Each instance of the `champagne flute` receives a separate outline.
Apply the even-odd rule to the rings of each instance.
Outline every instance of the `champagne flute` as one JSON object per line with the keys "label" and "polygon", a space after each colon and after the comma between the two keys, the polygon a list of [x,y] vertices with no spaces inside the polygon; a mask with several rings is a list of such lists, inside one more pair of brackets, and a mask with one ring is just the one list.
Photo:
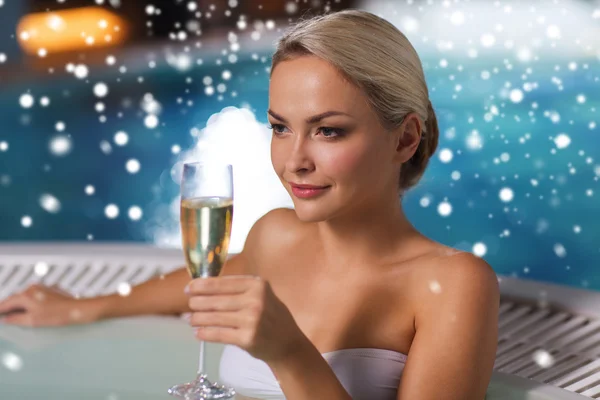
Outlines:
{"label": "champagne flute", "polygon": [[[221,164],[204,164],[196,162],[184,164],[181,185],[181,194],[180,215],[183,243],[183,248],[187,268],[192,278],[202,278],[218,276],[227,257],[233,216],[233,185],[232,166]],[[234,389],[215,383],[211,383],[204,372],[205,368],[204,364],[205,342],[200,341],[199,367],[196,379],[191,382],[174,386],[167,391],[171,395],[188,400],[211,399],[229,399],[235,395]]]}

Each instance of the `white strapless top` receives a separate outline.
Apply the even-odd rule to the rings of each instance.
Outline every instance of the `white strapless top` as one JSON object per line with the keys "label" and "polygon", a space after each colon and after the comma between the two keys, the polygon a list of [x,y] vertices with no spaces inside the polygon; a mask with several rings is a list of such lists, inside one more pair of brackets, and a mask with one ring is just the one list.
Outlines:
{"label": "white strapless top", "polygon": [[[353,348],[339,350],[322,354],[341,383],[354,400],[395,400],[402,372],[408,355],[390,350],[371,348]],[[244,396],[268,400],[282,400],[286,399],[272,371],[264,361],[255,358],[245,351],[235,345],[225,345],[221,358],[219,370],[220,378],[219,382],[235,389],[236,393]]]}

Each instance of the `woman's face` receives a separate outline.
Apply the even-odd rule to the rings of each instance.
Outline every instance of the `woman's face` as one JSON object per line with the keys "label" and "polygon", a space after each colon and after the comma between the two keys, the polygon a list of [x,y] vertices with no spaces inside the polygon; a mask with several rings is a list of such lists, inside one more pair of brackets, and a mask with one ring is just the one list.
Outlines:
{"label": "woman's face", "polygon": [[[274,168],[282,183],[291,196],[298,216],[303,221],[323,221],[350,212],[372,207],[397,191],[398,176],[401,163],[396,150],[398,137],[385,130],[360,90],[346,81],[332,65],[315,56],[303,56],[279,63],[273,70],[270,83],[268,120],[273,127],[271,155]],[[294,184],[319,186],[325,188],[312,192],[295,189]]]}

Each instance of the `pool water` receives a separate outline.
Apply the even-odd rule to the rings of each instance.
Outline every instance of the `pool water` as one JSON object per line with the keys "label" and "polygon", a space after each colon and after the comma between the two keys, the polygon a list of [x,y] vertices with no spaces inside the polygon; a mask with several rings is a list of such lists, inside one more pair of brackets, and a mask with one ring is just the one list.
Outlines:
{"label": "pool water", "polygon": [[[600,141],[596,124],[600,99],[597,58],[542,60],[536,63],[503,68],[501,59],[448,59],[449,67],[440,67],[439,56],[423,55],[422,59],[440,127],[440,144],[421,182],[404,200],[405,210],[417,228],[436,241],[481,255],[498,273],[600,290],[600,275],[593,272],[599,260],[600,225],[594,217],[599,212],[598,189]],[[184,73],[163,62],[152,68],[122,73],[115,67],[91,72],[83,81],[70,75],[4,85],[0,98],[0,139],[9,145],[0,155],[0,241],[153,241],[152,229],[179,189],[169,174],[178,157],[172,146],[186,150],[195,145],[194,129],[203,129],[210,116],[229,106],[244,107],[253,111],[259,121],[265,123],[268,100],[268,48],[256,55],[240,53],[238,62],[216,65],[213,59]],[[149,92],[161,106],[157,128],[146,127],[142,100]],[[59,157],[49,150],[49,144],[56,135],[69,135],[61,145],[71,144],[70,153]],[[93,95],[95,83],[106,82],[110,92],[104,99]],[[33,108],[23,108],[19,98],[29,92],[36,99]],[[117,146],[113,137],[119,130],[128,133],[128,144]],[[508,81],[514,89],[529,81],[536,89],[516,93],[506,88]],[[139,173],[129,173],[126,166],[130,159],[139,161]],[[117,206],[118,216],[107,218],[107,205]],[[206,76],[210,77],[213,94],[206,93]],[[38,103],[44,95],[51,100],[46,108]],[[579,69],[568,70],[568,62],[577,62]],[[128,213],[132,206],[140,207],[135,217]],[[57,122],[64,122],[65,130],[56,131]],[[104,104],[105,112],[95,111],[99,102]],[[223,70],[230,71],[231,79],[223,79]],[[490,74],[489,79],[482,79],[483,70]]]}

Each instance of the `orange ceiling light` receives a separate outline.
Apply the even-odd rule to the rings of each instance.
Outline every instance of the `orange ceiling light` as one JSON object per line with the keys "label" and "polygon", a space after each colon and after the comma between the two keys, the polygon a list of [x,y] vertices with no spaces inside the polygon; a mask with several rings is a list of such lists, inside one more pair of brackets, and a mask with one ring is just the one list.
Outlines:
{"label": "orange ceiling light", "polygon": [[36,54],[42,57],[49,53],[80,50],[96,47],[114,46],[120,44],[126,39],[127,31],[127,25],[125,20],[106,9],[98,7],[84,7],[57,11],[28,14],[19,21],[17,28],[17,40],[24,51],[30,54]]}

